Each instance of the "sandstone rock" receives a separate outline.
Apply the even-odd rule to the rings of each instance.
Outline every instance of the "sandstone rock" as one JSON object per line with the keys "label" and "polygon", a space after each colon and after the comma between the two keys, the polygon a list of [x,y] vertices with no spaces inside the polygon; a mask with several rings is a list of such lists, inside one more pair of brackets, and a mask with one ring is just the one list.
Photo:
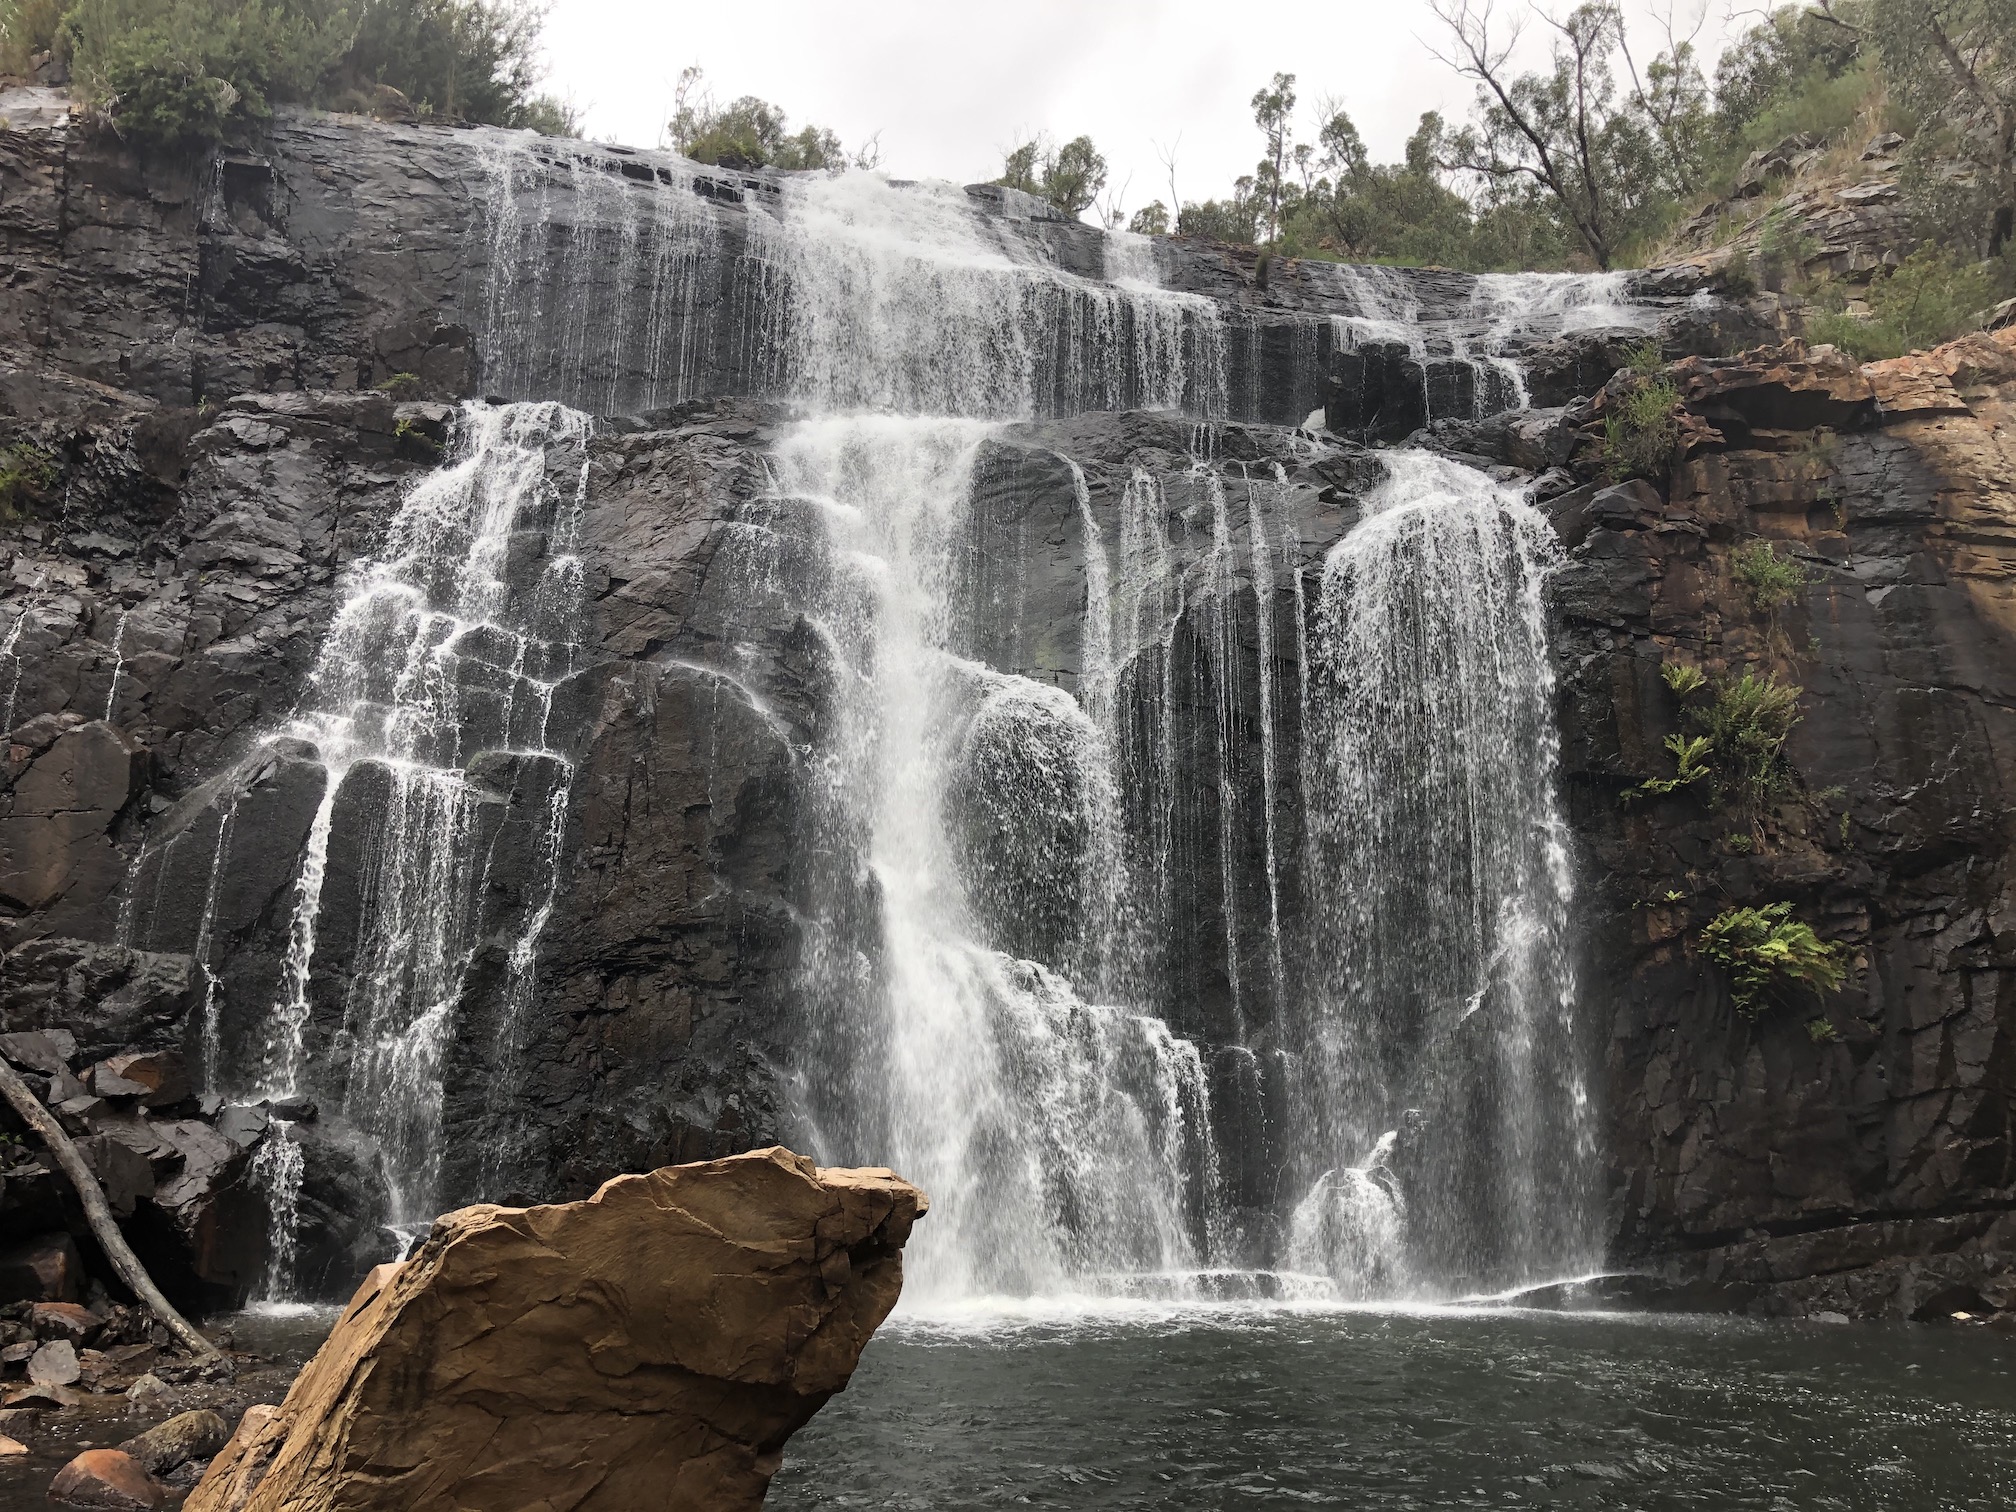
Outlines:
{"label": "sandstone rock", "polygon": [[66,1028],[53,1028],[0,1035],[0,1054],[18,1067],[53,1076],[67,1073],[69,1060],[76,1055],[76,1039]]}
{"label": "sandstone rock", "polygon": [[15,1439],[0,1433],[0,1458],[5,1458],[28,1454],[27,1446]]}
{"label": "sandstone rock", "polygon": [[156,1183],[153,1166],[149,1159],[129,1141],[108,1133],[94,1135],[78,1142],[115,1213],[122,1218],[131,1216],[140,1200],[155,1195]]}
{"label": "sandstone rock", "polygon": [[129,1098],[141,1098],[151,1089],[145,1084],[127,1079],[113,1068],[112,1062],[106,1061],[91,1068],[88,1084],[93,1095],[106,1099]]}
{"label": "sandstone rock", "polygon": [[1795,133],[1784,138],[1772,146],[1753,152],[1740,167],[1736,180],[1735,192],[1738,197],[1753,197],[1764,192],[1772,176],[1794,172],[1802,156],[1819,145],[1819,138],[1809,133]]}
{"label": "sandstone rock", "polygon": [[28,1361],[26,1371],[29,1382],[41,1386],[69,1386],[80,1380],[82,1372],[76,1348],[68,1339],[58,1339],[42,1344]]}
{"label": "sandstone rock", "polygon": [[89,889],[96,898],[106,896],[125,870],[106,833],[145,780],[146,750],[136,740],[103,719],[79,725],[59,737],[14,780],[11,793],[0,797],[0,899],[33,910],[46,909],[77,887]]}
{"label": "sandstone rock", "polygon": [[225,1445],[232,1430],[216,1412],[207,1410],[195,1410],[179,1414],[117,1446],[151,1474],[160,1475],[191,1460],[209,1458]]}
{"label": "sandstone rock", "polygon": [[1429,416],[1421,368],[1404,344],[1393,342],[1365,342],[1354,351],[1338,354],[1334,362],[1325,402],[1325,426],[1334,433],[1365,441],[1402,438],[1423,425]]}
{"label": "sandstone rock", "polygon": [[165,1495],[136,1460],[116,1449],[95,1449],[79,1454],[61,1469],[52,1482],[48,1493],[51,1501],[100,1512],[153,1512],[162,1505]]}
{"label": "sandstone rock", "polygon": [[924,1196],[885,1170],[822,1170],[780,1148],[723,1160],[613,1179],[586,1202],[526,1209],[478,1206],[444,1217],[411,1261],[375,1270],[279,1410],[249,1413],[189,1500],[190,1512],[323,1508],[502,1509],[561,1502],[586,1512],[646,1506],[757,1508],[786,1439],[847,1381],[867,1340],[900,1291],[901,1250]]}
{"label": "sandstone rock", "polygon": [[[2008,1143],[1992,1068],[2013,1031],[2010,969],[1998,945],[2013,861],[2003,823],[2016,782],[2007,741],[2016,686],[2016,495],[2005,440],[2016,414],[2016,342],[1997,332],[1849,373],[1839,357],[1781,349],[1708,366],[1696,395],[1727,410],[1728,443],[1675,469],[1661,510],[1587,534],[1561,575],[1564,781],[1583,806],[1576,826],[1613,922],[1590,932],[1596,978],[1622,984],[1607,1049],[1615,1264],[1649,1266],[1676,1297],[1727,1293],[1731,1305],[1766,1314],[1907,1318],[1998,1310],[2016,1291],[2016,1225],[2006,1213]],[[1673,770],[1658,742],[1687,727],[1658,670],[1675,656],[1718,676],[1761,662],[1803,689],[1801,726],[1787,748],[1808,802],[1830,794],[1827,819],[1788,808],[1767,817],[1768,843],[1746,856],[1721,848],[1728,814],[1691,795],[1625,808],[1614,800],[1624,783]],[[1731,1014],[1721,982],[1693,945],[1724,899],[1788,899],[1867,967],[1839,996],[1747,1021]],[[1774,628],[1731,571],[1733,549],[1761,535],[1802,563],[1811,581]],[[1751,423],[1791,401],[1844,407],[1856,426],[1827,437]]]}
{"label": "sandstone rock", "polygon": [[161,1108],[183,1101],[192,1091],[188,1072],[181,1053],[172,1049],[114,1056],[100,1063],[105,1070],[125,1081],[143,1088],[140,1099],[147,1108]]}
{"label": "sandstone rock", "polygon": [[31,1300],[67,1301],[76,1299],[82,1288],[82,1259],[68,1233],[49,1233],[0,1249],[0,1301]]}
{"label": "sandstone rock", "polygon": [[222,1108],[212,1123],[216,1131],[242,1148],[251,1148],[266,1132],[272,1120],[264,1107],[245,1105],[230,1105]]}
{"label": "sandstone rock", "polygon": [[25,1411],[39,1411],[74,1408],[85,1398],[79,1393],[66,1385],[29,1385],[9,1393],[0,1402],[0,1407]]}
{"label": "sandstone rock", "polygon": [[1829,348],[1809,349],[1797,342],[1777,348],[1766,348],[1732,359],[1686,358],[1671,369],[1685,403],[1719,426],[1731,421],[1751,430],[1851,429],[1875,419],[1876,392],[1857,364]]}
{"label": "sandstone rock", "polygon": [[71,1054],[100,1058],[129,1049],[175,1049],[192,999],[195,970],[188,956],[128,949],[95,941],[50,937],[30,941],[10,950],[0,971],[0,1028],[15,1031],[61,1032],[70,1037]]}
{"label": "sandstone rock", "polygon": [[1862,371],[1870,383],[1885,417],[1971,414],[1967,393],[1986,385],[2016,383],[2016,328],[1996,332],[1970,334],[1938,348],[1866,365]]}
{"label": "sandstone rock", "polygon": [[30,1310],[28,1322],[39,1340],[67,1339],[80,1346],[85,1338],[100,1326],[103,1320],[88,1309],[75,1303],[47,1302],[35,1304]]}

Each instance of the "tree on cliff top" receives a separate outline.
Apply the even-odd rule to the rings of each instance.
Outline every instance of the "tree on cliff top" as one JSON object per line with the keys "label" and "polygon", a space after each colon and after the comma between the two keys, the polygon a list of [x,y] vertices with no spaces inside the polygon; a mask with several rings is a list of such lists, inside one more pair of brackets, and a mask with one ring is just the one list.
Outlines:
{"label": "tree on cliff top", "polygon": [[68,63],[77,99],[118,135],[143,147],[176,149],[203,146],[284,102],[369,110],[381,86],[400,92],[419,114],[571,134],[571,114],[562,104],[534,93],[542,7],[530,0],[0,0],[0,69],[19,72],[32,57],[47,51]]}
{"label": "tree on cliff top", "polygon": [[1089,136],[1080,135],[1057,148],[1039,134],[1004,153],[1003,173],[993,182],[1028,193],[1045,200],[1063,214],[1076,219],[1096,201],[1107,180],[1108,165]]}
{"label": "tree on cliff top", "polygon": [[681,73],[665,135],[674,150],[694,161],[736,169],[841,170],[849,166],[874,167],[879,154],[874,138],[850,156],[833,130],[809,124],[791,133],[785,111],[755,96],[743,96],[725,105],[717,105],[705,87],[703,70],[691,65]]}
{"label": "tree on cliff top", "polygon": [[1630,62],[1618,0],[1590,0],[1561,19],[1538,13],[1555,34],[1551,65],[1545,72],[1514,74],[1510,61],[1521,26],[1497,23],[1490,0],[1432,0],[1450,36],[1450,51],[1437,57],[1478,86],[1477,119],[1446,139],[1437,157],[1444,168],[1479,180],[1489,198],[1541,192],[1599,268],[1609,269],[1631,237],[1643,231],[1662,197],[1686,186],[1674,182],[1676,163],[1662,148],[1661,137],[1677,142],[1683,130],[1678,111],[1703,97],[1690,50],[1660,57],[1646,84],[1632,67],[1633,89],[1618,89],[1616,62]]}
{"label": "tree on cliff top", "polygon": [[1905,165],[1907,185],[1922,214],[1980,237],[1990,257],[1998,256],[2016,237],[2016,0],[1875,0],[1858,13],[1863,32],[1878,54],[1893,97],[1919,116],[1920,127],[1909,147]]}

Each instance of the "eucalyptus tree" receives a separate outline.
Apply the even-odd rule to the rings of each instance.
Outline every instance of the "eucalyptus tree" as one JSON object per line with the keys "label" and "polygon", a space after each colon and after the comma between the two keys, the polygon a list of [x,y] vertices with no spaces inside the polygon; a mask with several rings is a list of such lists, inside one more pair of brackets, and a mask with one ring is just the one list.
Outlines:
{"label": "eucalyptus tree", "polygon": [[1623,17],[1617,0],[1590,0],[1559,20],[1544,11],[1533,12],[1554,33],[1551,62],[1546,71],[1516,73],[1511,62],[1524,19],[1505,22],[1495,14],[1492,0],[1430,0],[1449,37],[1448,50],[1437,58],[1478,85],[1477,120],[1444,139],[1438,159],[1443,168],[1476,178],[1491,198],[1519,197],[1528,187],[1539,191],[1598,268],[1609,269],[1631,237],[1643,230],[1664,188],[1651,133],[1634,107],[1631,92],[1619,90],[1613,65],[1624,45]]}
{"label": "eucalyptus tree", "polygon": [[[1984,245],[1989,257],[1999,256],[2016,235],[2016,0],[1874,0],[1851,14],[1880,61],[1893,98],[1916,114],[1919,124],[1906,162],[1915,198],[1941,222],[1941,230],[1957,230]],[[1955,175],[1947,165],[1964,164],[1965,171]]]}

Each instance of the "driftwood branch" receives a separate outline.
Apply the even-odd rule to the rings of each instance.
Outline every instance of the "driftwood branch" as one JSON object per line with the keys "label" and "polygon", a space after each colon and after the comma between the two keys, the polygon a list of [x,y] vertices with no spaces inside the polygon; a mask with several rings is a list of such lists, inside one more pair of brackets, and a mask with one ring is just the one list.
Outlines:
{"label": "driftwood branch", "polygon": [[222,1359],[221,1352],[171,1305],[123,1238],[101,1186],[71,1139],[4,1056],[0,1056],[0,1092],[28,1125],[41,1138],[74,1186],[94,1235],[122,1280],[181,1342],[199,1358]]}

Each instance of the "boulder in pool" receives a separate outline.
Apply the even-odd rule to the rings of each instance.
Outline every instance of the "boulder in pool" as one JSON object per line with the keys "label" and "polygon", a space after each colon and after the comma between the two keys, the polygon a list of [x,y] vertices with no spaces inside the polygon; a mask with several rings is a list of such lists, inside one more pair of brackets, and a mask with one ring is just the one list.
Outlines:
{"label": "boulder in pool", "polygon": [[252,1409],[187,1501],[186,1512],[508,1512],[541,1505],[590,1512],[677,1507],[722,1512],[759,1508],[785,1443],[850,1376],[869,1337],[895,1304],[901,1287],[901,1249],[927,1202],[919,1190],[884,1169],[828,1169],[779,1147],[727,1159],[614,1178],[584,1202],[519,1209],[480,1204],[440,1218],[414,1258],[374,1270],[278,1409]]}
{"label": "boulder in pool", "polygon": [[59,1471],[49,1487],[49,1500],[70,1507],[91,1509],[95,1512],[155,1512],[165,1500],[165,1494],[135,1459],[116,1449],[94,1449],[78,1454]]}

